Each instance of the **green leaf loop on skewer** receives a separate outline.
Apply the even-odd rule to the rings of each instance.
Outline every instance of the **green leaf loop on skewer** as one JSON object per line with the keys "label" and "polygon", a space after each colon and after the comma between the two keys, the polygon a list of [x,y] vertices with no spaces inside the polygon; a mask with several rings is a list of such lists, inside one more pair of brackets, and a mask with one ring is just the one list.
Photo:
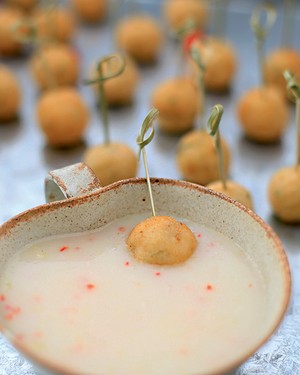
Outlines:
{"label": "green leaf loop on skewer", "polygon": [[[157,117],[159,113],[159,112],[156,108],[152,108],[148,113],[144,120],[140,130],[140,132],[137,138],[136,137],[136,142],[139,147],[139,157],[140,159],[140,154],[143,148],[151,142],[155,134],[153,122]],[[145,136],[150,129],[150,133],[145,139]]]}
{"label": "green leaf loop on skewer", "polygon": [[199,50],[200,49],[196,47],[194,43],[193,43],[191,48],[190,50],[190,54],[193,60],[197,65],[199,69],[202,73],[205,71],[205,67],[206,68],[202,58],[201,54]]}
{"label": "green leaf loop on skewer", "polygon": [[[263,41],[273,26],[275,22],[277,17],[277,13],[275,8],[272,4],[268,3],[264,3],[266,4],[260,4],[256,7],[255,8],[250,19],[250,25],[255,35],[258,40]],[[265,13],[266,17],[265,22],[261,24],[261,19],[264,13]]]}
{"label": "green leaf loop on skewer", "polygon": [[213,107],[213,108],[210,116],[208,120],[208,126],[209,134],[214,137],[219,130],[219,125],[221,121],[223,114],[223,106],[220,104],[218,104]]}
{"label": "green leaf loop on skewer", "polygon": [[286,70],[283,73],[283,75],[286,81],[287,85],[287,87],[286,85],[288,91],[292,96],[294,100],[296,100],[300,99],[300,86],[297,82],[294,76],[290,71]]}
{"label": "green leaf loop on skewer", "polygon": [[[97,64],[97,71],[98,75],[96,78],[89,80],[85,80],[84,83],[88,85],[92,84],[96,84],[116,77],[123,73],[126,65],[125,57],[119,54],[111,54],[101,59]],[[112,72],[108,72],[105,76],[102,72],[103,70],[103,65],[104,63],[108,63],[116,59],[119,63],[117,69]]]}
{"label": "green leaf loop on skewer", "polygon": [[173,32],[174,36],[179,40],[183,40],[186,36],[197,29],[197,25],[194,19],[190,18],[188,19],[187,19],[185,23],[180,27]]}

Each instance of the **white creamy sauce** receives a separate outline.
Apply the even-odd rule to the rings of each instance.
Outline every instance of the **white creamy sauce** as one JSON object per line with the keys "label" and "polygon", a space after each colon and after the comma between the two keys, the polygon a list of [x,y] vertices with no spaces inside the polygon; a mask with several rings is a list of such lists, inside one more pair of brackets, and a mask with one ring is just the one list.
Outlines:
{"label": "white creamy sauce", "polygon": [[211,229],[183,220],[193,231],[198,241],[198,246],[193,256],[184,263],[174,266],[154,266],[136,261],[127,250],[125,241],[132,228],[146,216],[135,215],[120,219],[96,231],[47,238],[28,245],[10,260],[0,279],[0,314],[19,341],[39,356],[64,366],[70,371],[80,371],[85,375],[101,374],[106,375],[170,375],[205,374],[215,371],[224,364],[229,364],[256,341],[264,324],[264,308],[265,288],[260,274],[253,263],[233,241]]}

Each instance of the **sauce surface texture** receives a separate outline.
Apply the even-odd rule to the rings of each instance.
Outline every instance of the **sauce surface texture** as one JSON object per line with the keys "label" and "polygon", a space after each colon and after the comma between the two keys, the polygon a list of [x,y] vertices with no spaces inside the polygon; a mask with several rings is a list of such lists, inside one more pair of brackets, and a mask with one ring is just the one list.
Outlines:
{"label": "sauce surface texture", "polygon": [[96,231],[53,237],[38,241],[26,246],[11,259],[0,278],[0,314],[15,337],[37,355],[64,366],[71,372],[75,371],[87,375],[101,374],[106,375],[168,375],[207,374],[232,361],[256,341],[264,321],[264,308],[265,290],[262,278],[256,267],[233,241],[211,229],[182,219],[196,235],[198,246],[193,256],[184,263],[174,266],[155,266],[138,262],[130,254],[126,247],[125,241],[132,228],[147,216],[135,215],[120,219]]}

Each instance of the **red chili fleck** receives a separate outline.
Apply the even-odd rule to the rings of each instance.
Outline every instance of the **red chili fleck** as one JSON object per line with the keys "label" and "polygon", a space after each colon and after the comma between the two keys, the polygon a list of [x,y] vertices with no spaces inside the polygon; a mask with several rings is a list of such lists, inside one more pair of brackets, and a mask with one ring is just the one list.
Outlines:
{"label": "red chili fleck", "polygon": [[125,266],[129,266],[130,264],[129,260],[128,262],[127,260],[124,264]]}
{"label": "red chili fleck", "polygon": [[209,290],[213,290],[213,286],[211,284],[207,284],[206,289]]}
{"label": "red chili fleck", "polygon": [[59,251],[62,252],[70,248],[67,246],[62,246]]}
{"label": "red chili fleck", "polygon": [[0,302],[4,302],[6,299],[5,295],[1,294],[0,297]]}
{"label": "red chili fleck", "polygon": [[11,310],[14,315],[16,315],[20,313],[21,312],[21,308],[19,307],[12,307]]}
{"label": "red chili fleck", "polygon": [[10,313],[10,314],[5,315],[5,317],[3,317],[7,320],[12,320],[13,318],[13,314]]}
{"label": "red chili fleck", "polygon": [[155,272],[156,277],[157,276],[160,276],[162,274],[159,272]]}
{"label": "red chili fleck", "polygon": [[37,332],[34,332],[34,336],[37,338],[39,338],[43,337],[43,332],[39,331],[35,331]]}
{"label": "red chili fleck", "polygon": [[80,248],[81,247],[77,246],[76,245],[75,250],[80,250]]}
{"label": "red chili fleck", "polygon": [[25,336],[24,334],[16,334],[15,336],[18,341],[20,341],[24,340]]}
{"label": "red chili fleck", "polygon": [[12,306],[7,304],[5,306],[4,304],[4,309],[7,310],[11,310],[12,308]]}
{"label": "red chili fleck", "polygon": [[91,284],[87,284],[86,286],[88,290],[89,289],[90,290],[95,288],[95,285],[90,283]]}
{"label": "red chili fleck", "polygon": [[197,235],[198,238],[201,238],[202,236],[201,232],[200,234],[199,232]]}
{"label": "red chili fleck", "polygon": [[253,284],[251,283],[249,283],[248,286],[250,288],[252,288]]}
{"label": "red chili fleck", "polygon": [[118,232],[123,233],[125,232],[126,228],[123,226],[122,226],[118,228]]}

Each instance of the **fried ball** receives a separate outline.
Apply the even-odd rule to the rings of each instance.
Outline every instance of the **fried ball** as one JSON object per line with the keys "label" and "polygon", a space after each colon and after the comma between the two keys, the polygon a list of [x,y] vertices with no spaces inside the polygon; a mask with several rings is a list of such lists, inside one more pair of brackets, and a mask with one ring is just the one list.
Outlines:
{"label": "fried ball", "polygon": [[[205,41],[197,43],[203,62],[205,66],[204,77],[204,84],[207,90],[214,92],[220,92],[228,90],[230,87],[236,71],[237,65],[237,58],[232,44],[224,40],[216,38],[207,38]],[[193,61],[192,63],[193,77],[197,74],[199,68]]]}
{"label": "fried ball", "polygon": [[[135,93],[140,77],[138,69],[135,62],[130,58],[126,56],[126,63],[124,71],[118,76],[105,81],[104,82],[104,91],[108,105],[113,106],[119,106],[126,105],[132,103]],[[115,59],[103,64],[103,71],[104,75],[109,71],[114,72],[117,68],[119,63]],[[94,86],[96,94],[98,96],[98,85]],[[91,75],[94,77],[94,73]]]}
{"label": "fried ball", "polygon": [[47,89],[59,86],[71,86],[76,84],[79,74],[79,60],[75,51],[67,45],[61,44],[52,44],[54,45],[49,45],[38,51],[32,58],[30,64],[33,75],[40,89]]}
{"label": "fried ball", "polygon": [[270,143],[278,141],[286,128],[289,118],[289,112],[287,104],[281,94],[275,87],[263,87],[252,89],[243,95],[240,99],[237,106],[237,113],[240,124],[246,135],[251,140],[261,143]]}
{"label": "fried ball", "polygon": [[168,216],[154,216],[145,220],[144,220],[135,226],[127,238],[127,246],[134,257],[139,260],[146,263],[161,265],[174,265],[185,261],[193,254],[196,248],[197,244],[196,238],[190,229],[184,224]]}
{"label": "fried ball", "polygon": [[300,223],[300,167],[293,166],[280,169],[273,175],[269,183],[268,190],[268,194],[270,203],[275,214],[282,222],[293,224]]}
{"label": "fried ball", "polygon": [[0,65],[0,121],[7,121],[12,119],[16,117],[20,106],[21,98],[21,91],[17,80],[13,73],[7,68],[3,65]]}
{"label": "fried ball", "polygon": [[[217,152],[213,138],[205,131],[198,130],[190,132],[181,138],[178,147],[178,151],[176,156],[177,166],[185,180],[200,184],[205,185],[221,178],[219,171],[219,162]],[[226,177],[229,171],[230,155],[229,149],[223,138],[221,141],[222,152],[223,150],[224,166]]]}
{"label": "fried ball", "polygon": [[[21,43],[17,40],[17,36],[14,30],[15,25],[23,20],[24,17],[20,11],[14,8],[2,7],[0,10],[0,55],[11,56],[20,54],[22,47]],[[18,30],[17,34],[21,34],[21,30]],[[23,33],[27,32],[24,30]]]}
{"label": "fried ball", "polygon": [[206,2],[203,0],[167,0],[164,9],[164,14],[166,21],[168,25],[171,29],[176,30],[183,26],[188,20],[193,20],[198,28],[202,28],[207,24],[208,20],[208,8]]}
{"label": "fried ball", "polygon": [[46,137],[49,144],[55,147],[63,147],[72,146],[80,142],[84,131],[87,125],[89,118],[89,112],[87,106],[80,95],[75,89],[66,87],[67,88],[57,88],[53,90],[47,91],[40,98],[37,105],[37,117],[40,128]]}
{"label": "fried ball", "polygon": [[162,45],[163,43],[163,34],[156,20],[146,15],[136,15],[125,18],[117,25],[115,33],[116,44],[138,62],[141,63],[151,63],[156,61]]}
{"label": "fried ball", "polygon": [[250,192],[244,187],[237,183],[233,181],[229,180],[226,181],[226,188],[224,188],[224,185],[222,181],[218,180],[211,183],[207,185],[207,187],[216,191],[222,193],[235,200],[241,203],[252,210],[253,208],[252,200]]}
{"label": "fried ball", "polygon": [[300,53],[292,48],[284,48],[280,49],[277,49],[266,58],[263,69],[264,78],[267,85],[273,85],[277,87],[285,98],[288,95],[286,87],[286,82],[283,75],[283,70],[290,70],[295,77],[297,81],[300,81]]}
{"label": "fried ball", "polygon": [[110,143],[92,147],[87,150],[84,156],[84,161],[94,172],[99,179],[103,187],[119,180],[130,178],[136,176],[138,164],[137,157],[130,147],[122,143]]}
{"label": "fried ball", "polygon": [[34,13],[33,19],[36,23],[38,36],[41,38],[44,38],[59,42],[66,43],[70,41],[74,33],[75,25],[73,17],[71,13],[66,9],[61,8],[57,8],[50,11],[41,9]]}
{"label": "fried ball", "polygon": [[182,133],[192,128],[200,106],[200,97],[197,88],[192,82],[192,81],[186,78],[176,78],[163,81],[154,91],[152,95],[152,106],[158,109],[159,113],[158,118],[158,126],[164,131],[171,134]]}
{"label": "fried ball", "polygon": [[29,11],[33,9],[37,4],[38,0],[7,0],[6,2],[11,5],[16,6],[20,8],[25,11]]}
{"label": "fried ball", "polygon": [[84,21],[88,23],[94,23],[100,21],[106,16],[108,8],[108,1],[106,0],[71,0],[71,2],[78,17]]}

